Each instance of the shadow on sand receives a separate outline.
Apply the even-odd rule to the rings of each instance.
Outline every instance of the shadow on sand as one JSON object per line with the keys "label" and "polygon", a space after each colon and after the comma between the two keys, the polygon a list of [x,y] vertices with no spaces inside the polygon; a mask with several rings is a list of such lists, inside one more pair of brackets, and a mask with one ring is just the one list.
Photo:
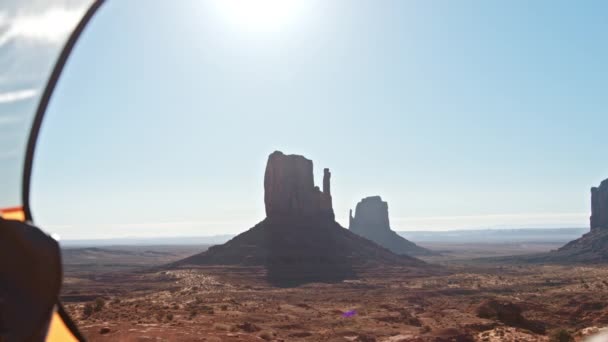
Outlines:
{"label": "shadow on sand", "polygon": [[267,280],[271,285],[279,287],[293,287],[313,282],[330,283],[340,282],[347,279],[356,279],[356,274],[349,256],[338,235],[345,230],[336,224],[333,220],[321,218],[311,218],[295,220],[267,219],[263,222],[265,235],[265,249],[267,253],[264,264],[267,272],[266,276]]}

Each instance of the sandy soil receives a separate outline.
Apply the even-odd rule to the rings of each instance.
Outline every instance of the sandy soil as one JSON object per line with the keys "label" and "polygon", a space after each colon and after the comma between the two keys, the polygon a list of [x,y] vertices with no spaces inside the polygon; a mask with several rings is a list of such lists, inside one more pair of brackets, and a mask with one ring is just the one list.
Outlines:
{"label": "sandy soil", "polygon": [[[393,268],[366,270],[358,279],[332,284],[310,284],[293,288],[274,288],[264,281],[264,269],[212,267],[172,270],[135,269],[127,271],[98,272],[93,269],[66,274],[67,279],[63,292],[64,303],[84,334],[92,341],[410,341],[549,341],[555,330],[565,329],[578,340],[608,325],[608,268],[576,266],[475,266],[462,263],[445,265],[441,276],[421,276]],[[521,309],[523,319],[544,331],[531,332],[530,325],[514,323],[503,317],[480,318],[478,308],[483,302],[490,299],[511,303]]]}

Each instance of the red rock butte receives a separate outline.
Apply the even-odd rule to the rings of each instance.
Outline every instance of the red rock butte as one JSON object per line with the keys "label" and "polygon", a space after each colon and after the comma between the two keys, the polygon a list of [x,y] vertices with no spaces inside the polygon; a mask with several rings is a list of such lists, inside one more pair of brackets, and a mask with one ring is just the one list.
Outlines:
{"label": "red rock butte", "polygon": [[314,185],[313,162],[305,157],[298,155],[286,155],[278,150],[269,155],[265,172],[264,183],[265,196],[264,197],[267,218],[308,217],[325,217],[334,219],[334,215],[330,190],[330,180],[331,174],[328,168],[324,169],[323,191]]}
{"label": "red rock butte", "polygon": [[600,186],[591,188],[591,209],[590,226],[591,230],[602,229],[608,229],[608,179],[601,182]]}
{"label": "red rock butte", "polygon": [[295,285],[310,282],[332,282],[356,278],[358,270],[374,268],[380,266],[401,267],[405,266],[416,271],[429,268],[428,264],[409,256],[395,254],[387,249],[342,227],[335,221],[330,190],[330,169],[324,169],[323,191],[314,185],[312,161],[300,155],[287,155],[277,151],[269,155],[264,178],[264,198],[267,217],[252,228],[238,235],[223,245],[212,246],[206,251],[171,264],[169,267],[181,267],[215,265],[261,266],[265,268],[268,282],[278,285]]}
{"label": "red rock butte", "polygon": [[496,262],[509,262],[514,260],[518,262],[541,263],[574,264],[604,264],[608,262],[608,179],[601,182],[600,187],[591,187],[591,204],[590,231],[579,238],[571,241],[560,248],[551,252],[529,255],[492,258],[487,259]]}

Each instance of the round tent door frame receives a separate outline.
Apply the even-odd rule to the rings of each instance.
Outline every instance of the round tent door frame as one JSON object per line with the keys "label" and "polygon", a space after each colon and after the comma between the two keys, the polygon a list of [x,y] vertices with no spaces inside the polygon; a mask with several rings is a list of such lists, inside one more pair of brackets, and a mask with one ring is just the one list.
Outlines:
{"label": "round tent door frame", "polygon": [[[33,218],[30,203],[30,192],[32,168],[36,145],[43,119],[53,93],[63,70],[72,51],[85,28],[95,14],[106,0],[94,0],[86,12],[70,35],[61,52],[56,62],[37,107],[28,138],[23,170],[22,187],[22,203],[25,221],[33,224]],[[63,326],[60,330],[67,328],[74,338],[79,341],[86,341],[57,298],[57,300],[55,312],[51,318],[52,322],[48,328],[52,330],[56,326]],[[60,318],[61,322],[55,322],[56,316]],[[61,338],[65,338],[65,335],[60,334]]]}
{"label": "round tent door frame", "polygon": [[26,222],[33,222],[33,218],[30,203],[31,176],[35,151],[38,138],[43,119],[53,93],[71,53],[82,33],[87,25],[95,14],[106,0],[94,0],[86,12],[70,35],[61,52],[54,66],[38,105],[35,114],[31,127],[27,144],[23,169],[22,188],[22,203]]}

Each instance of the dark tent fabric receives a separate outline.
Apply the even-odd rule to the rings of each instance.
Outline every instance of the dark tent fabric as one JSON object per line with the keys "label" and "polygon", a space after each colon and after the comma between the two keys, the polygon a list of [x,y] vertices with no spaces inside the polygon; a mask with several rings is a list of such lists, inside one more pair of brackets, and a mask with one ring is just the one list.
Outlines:
{"label": "dark tent fabric", "polygon": [[0,341],[39,341],[44,340],[50,320],[60,289],[62,276],[61,271],[60,250],[57,242],[36,227],[16,221],[0,219]]}

